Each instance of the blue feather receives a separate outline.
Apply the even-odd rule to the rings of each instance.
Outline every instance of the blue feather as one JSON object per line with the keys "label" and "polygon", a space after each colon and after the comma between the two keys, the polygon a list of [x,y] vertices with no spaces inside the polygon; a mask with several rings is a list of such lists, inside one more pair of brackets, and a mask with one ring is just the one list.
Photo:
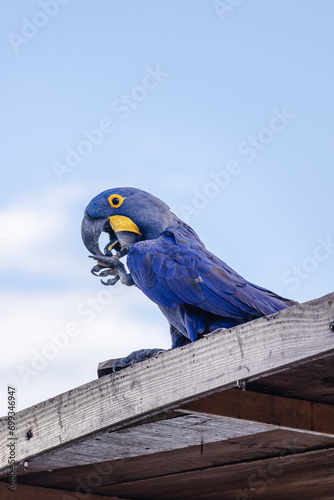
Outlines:
{"label": "blue feather", "polygon": [[[95,197],[86,208],[83,229],[84,242],[90,251],[96,247],[97,228],[107,227],[112,241],[116,236],[124,254],[129,248],[129,225],[125,224],[122,230],[122,221],[132,221],[135,225],[134,237],[127,256],[127,264],[133,281],[139,289],[157,304],[170,323],[174,347],[195,340],[201,335],[219,328],[229,328],[261,316],[270,314],[293,305],[293,301],[281,297],[272,292],[247,281],[224,262],[208,251],[194,230],[175,216],[164,202],[144,191],[134,188],[121,187],[107,190]],[[112,195],[122,198],[122,203],[114,206],[109,202]],[[110,234],[110,225],[113,216],[117,216],[118,226]],[[126,239],[122,231],[128,232]]]}
{"label": "blue feather", "polygon": [[[246,321],[253,318],[272,313],[289,305],[284,299],[265,289],[248,282],[226,264],[208,251],[194,232],[187,227],[181,226],[174,228],[170,228],[155,239],[139,242],[132,246],[128,255],[128,266],[136,284],[148,297],[159,305],[167,308],[164,312],[170,322],[192,341],[196,340],[198,334],[217,326],[226,327]],[[190,316],[185,308],[181,315],[180,307],[196,307]]]}

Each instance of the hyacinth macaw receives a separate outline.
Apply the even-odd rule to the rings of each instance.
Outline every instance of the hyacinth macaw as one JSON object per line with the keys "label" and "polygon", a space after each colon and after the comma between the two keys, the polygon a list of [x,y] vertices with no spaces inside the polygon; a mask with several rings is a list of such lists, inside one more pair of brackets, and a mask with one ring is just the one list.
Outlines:
{"label": "hyacinth macaw", "polygon": [[[82,238],[86,247],[98,263],[91,271],[100,276],[113,275],[105,284],[113,285],[119,280],[127,286],[135,285],[158,306],[169,322],[173,349],[194,341],[219,328],[228,328],[278,311],[297,303],[282,297],[268,290],[247,281],[216,256],[209,252],[194,230],[172,213],[166,203],[146,192],[135,188],[124,187],[109,189],[96,196],[87,206],[82,224]],[[135,352],[115,364],[121,367],[153,355],[162,349],[143,349]],[[99,246],[99,238],[102,232],[108,233],[110,241],[102,253]],[[120,259],[127,254],[128,274]]]}

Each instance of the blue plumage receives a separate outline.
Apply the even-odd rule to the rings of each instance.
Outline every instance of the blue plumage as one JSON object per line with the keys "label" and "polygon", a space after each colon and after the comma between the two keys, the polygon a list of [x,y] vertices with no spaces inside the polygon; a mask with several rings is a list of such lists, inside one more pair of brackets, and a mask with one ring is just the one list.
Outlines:
{"label": "blue plumage", "polygon": [[[98,249],[97,244],[99,233],[103,230],[109,233],[111,242],[115,245],[117,258],[127,253],[127,262],[132,282],[148,297],[157,304],[170,323],[173,348],[194,340],[219,328],[229,328],[256,318],[274,313],[296,303],[247,281],[216,256],[210,253],[194,231],[171,212],[165,203],[146,192],[133,188],[115,188],[104,192],[93,199],[86,209],[82,233],[84,242],[88,249],[97,255],[96,259],[110,264],[112,269],[115,256],[104,256]],[[92,226],[100,227],[96,231]],[[116,271],[110,273],[115,275]]]}
{"label": "blue plumage", "polygon": [[136,285],[153,301],[160,307],[170,323],[179,330],[182,335],[193,341],[197,339],[193,332],[198,328],[197,335],[207,333],[220,326],[224,328],[236,325],[264,315],[271,314],[291,305],[292,302],[245,280],[222,261],[208,251],[194,232],[184,225],[174,228],[170,228],[154,240],[142,241],[137,243],[130,248],[127,259],[127,264],[132,277]]}

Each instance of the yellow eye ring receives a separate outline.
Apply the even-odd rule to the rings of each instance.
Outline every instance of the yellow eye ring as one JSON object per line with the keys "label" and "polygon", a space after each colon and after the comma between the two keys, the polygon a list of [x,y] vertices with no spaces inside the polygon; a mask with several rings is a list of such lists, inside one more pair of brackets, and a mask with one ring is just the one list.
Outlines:
{"label": "yellow eye ring", "polygon": [[113,194],[108,197],[108,201],[111,207],[114,208],[119,208],[122,204],[125,199],[125,198],[117,194]]}

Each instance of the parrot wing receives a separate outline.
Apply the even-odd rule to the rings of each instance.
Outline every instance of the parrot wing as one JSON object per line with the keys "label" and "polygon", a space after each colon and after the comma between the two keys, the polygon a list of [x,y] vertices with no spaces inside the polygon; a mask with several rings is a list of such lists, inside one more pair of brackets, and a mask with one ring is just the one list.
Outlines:
{"label": "parrot wing", "polygon": [[183,226],[176,228],[168,229],[158,239],[142,241],[136,244],[129,251],[127,263],[134,281],[139,288],[156,304],[176,310],[180,304],[188,304],[219,316],[245,321],[257,317],[270,314],[289,306],[293,305],[293,302],[278,296],[272,292],[248,282],[222,261],[208,251],[193,231]]}

